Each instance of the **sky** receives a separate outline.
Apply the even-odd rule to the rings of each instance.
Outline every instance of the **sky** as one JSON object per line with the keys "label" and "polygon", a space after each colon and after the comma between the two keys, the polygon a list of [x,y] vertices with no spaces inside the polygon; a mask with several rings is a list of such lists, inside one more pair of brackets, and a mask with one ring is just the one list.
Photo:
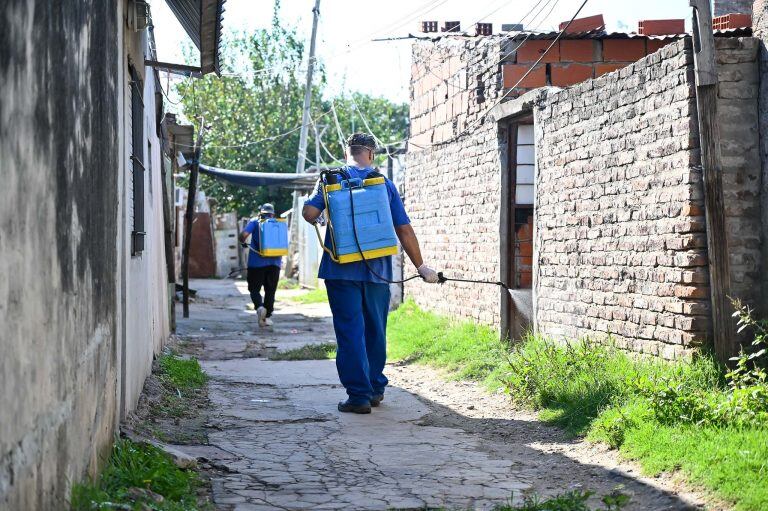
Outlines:
{"label": "sky", "polygon": [[[494,23],[494,32],[499,32],[502,23],[516,23],[540,1],[533,14],[523,21],[526,29],[556,30],[558,24],[571,18],[584,0],[321,0],[317,44],[317,56],[325,65],[329,94],[355,91],[385,97],[396,102],[407,102],[410,71],[411,40],[375,42],[371,39],[406,36],[416,31],[419,20],[459,20],[464,31],[478,21]],[[688,30],[690,13],[687,0],[589,0],[578,17],[603,14],[609,31],[637,31],[637,21],[645,19],[685,18]],[[151,0],[151,6],[159,61],[183,63],[182,49],[190,40],[163,0]],[[249,31],[270,26],[274,0],[226,0],[223,21],[224,31]],[[313,0],[281,0],[281,18],[286,25],[294,26],[300,35],[308,41],[311,33]]]}

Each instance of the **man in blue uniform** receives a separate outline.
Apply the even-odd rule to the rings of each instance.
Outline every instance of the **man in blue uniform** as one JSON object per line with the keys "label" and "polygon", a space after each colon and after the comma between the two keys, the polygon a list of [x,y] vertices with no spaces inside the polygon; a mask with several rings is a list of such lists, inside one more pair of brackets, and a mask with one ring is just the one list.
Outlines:
{"label": "man in blue uniform", "polygon": [[[389,284],[378,276],[392,281],[391,256],[368,260],[368,265],[363,261],[341,264],[335,263],[325,252],[319,270],[319,278],[324,279],[332,314],[337,343],[336,364],[340,380],[347,392],[348,400],[339,403],[338,408],[340,412],[370,413],[372,407],[381,404],[388,381],[383,372],[386,360],[386,326],[390,295]],[[424,280],[431,283],[438,283],[438,274],[423,263],[418,242],[396,188],[391,181],[386,180],[392,217],[396,233],[404,250]],[[372,167],[376,145],[372,136],[362,133],[354,133],[347,141],[347,156],[349,164],[345,169],[351,178],[365,178],[375,171]],[[305,220],[311,223],[317,221],[326,206],[319,182],[318,187],[305,204],[302,214]]]}
{"label": "man in blue uniform", "polygon": [[[238,237],[243,246],[247,247],[246,240],[250,235],[251,239],[250,247],[248,251],[247,279],[249,292],[261,327],[273,325],[271,318],[274,308],[275,296],[279,280],[282,257],[263,257],[256,252],[259,248],[259,218],[252,218]],[[260,207],[260,218],[273,218],[275,214],[274,205],[266,203]],[[264,297],[262,301],[261,290],[262,286],[264,290]]]}

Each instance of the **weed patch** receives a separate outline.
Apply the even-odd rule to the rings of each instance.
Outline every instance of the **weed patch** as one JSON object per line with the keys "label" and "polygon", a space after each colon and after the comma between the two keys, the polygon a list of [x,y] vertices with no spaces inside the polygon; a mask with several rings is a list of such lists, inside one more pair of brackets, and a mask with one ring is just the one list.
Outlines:
{"label": "weed patch", "polygon": [[159,359],[159,366],[161,370],[161,378],[170,385],[180,390],[184,390],[188,391],[201,389],[207,382],[209,378],[203,371],[197,359],[192,358],[188,359],[184,359],[172,354],[164,354]]}
{"label": "weed patch", "polygon": [[183,359],[171,353],[163,355],[156,360],[152,373],[146,382],[136,411],[128,418],[129,426],[142,434],[156,438],[164,442],[180,444],[206,444],[205,424],[207,420],[207,410],[209,405],[206,384],[209,378],[203,371],[197,359]]}
{"label": "weed patch", "polygon": [[595,494],[590,491],[575,490],[547,499],[541,499],[535,496],[526,498],[522,504],[518,505],[502,505],[493,508],[493,511],[618,511],[624,508],[628,504],[630,500],[629,496],[617,490],[601,498],[602,507],[594,508],[588,504],[588,500]]}
{"label": "weed patch", "polygon": [[169,456],[154,446],[134,443],[129,440],[120,439],[115,444],[108,464],[96,480],[74,485],[71,496],[71,510],[76,511],[85,511],[115,509],[146,509],[162,511],[192,511],[212,508],[209,504],[201,502],[197,492],[203,486],[197,472],[178,469]]}
{"label": "weed patch", "polygon": [[269,360],[278,361],[318,360],[329,359],[335,359],[336,355],[336,343],[325,343],[323,344],[312,344],[303,346],[295,349],[279,352],[275,352],[269,355]]}

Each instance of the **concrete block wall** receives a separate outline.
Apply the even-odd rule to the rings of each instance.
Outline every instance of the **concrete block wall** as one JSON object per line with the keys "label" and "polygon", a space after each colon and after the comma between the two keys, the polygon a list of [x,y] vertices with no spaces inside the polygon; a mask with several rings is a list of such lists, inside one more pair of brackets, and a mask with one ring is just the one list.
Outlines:
{"label": "concrete block wall", "polygon": [[[768,0],[755,0],[753,6],[753,31],[758,44],[759,75],[758,107],[759,131],[760,135],[759,144],[759,151],[761,163],[761,234],[763,241],[761,252],[760,268],[768,268],[768,209],[768,156]],[[761,312],[764,317],[768,317],[768,296],[768,292],[763,291]],[[768,290],[768,272],[761,270],[762,278],[760,284],[761,290]]]}
{"label": "concrete block wall", "polygon": [[[497,63],[500,58],[500,49],[497,38],[445,38],[437,45],[430,43],[416,43],[413,48],[414,76],[411,86],[411,134],[404,187],[405,206],[420,241],[426,263],[448,275],[474,279],[499,280],[499,228],[500,160],[497,124],[482,115],[498,100],[500,76]],[[415,299],[421,306],[447,315],[499,325],[500,294],[497,287],[450,283],[440,286],[411,281],[404,286],[405,296]],[[453,139],[468,126],[472,128],[469,135]],[[410,274],[413,268],[406,262],[406,274]]]}
{"label": "concrete block wall", "polygon": [[719,16],[731,13],[735,13],[752,14],[752,0],[714,0],[713,5],[713,16]]}

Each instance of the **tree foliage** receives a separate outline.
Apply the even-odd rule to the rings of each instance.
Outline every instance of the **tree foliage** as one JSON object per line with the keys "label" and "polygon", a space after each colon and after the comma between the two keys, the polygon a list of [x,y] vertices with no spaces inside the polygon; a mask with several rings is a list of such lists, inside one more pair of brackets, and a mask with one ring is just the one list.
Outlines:
{"label": "tree foliage", "polygon": [[[221,58],[224,64],[221,77],[211,76],[178,84],[184,116],[197,125],[203,117],[208,128],[205,134],[202,161],[211,166],[234,170],[270,172],[294,172],[298,151],[304,91],[305,72],[303,68],[305,45],[294,30],[279,20],[279,2],[276,2],[272,26],[249,34],[241,33],[229,34],[222,43]],[[330,154],[339,160],[343,159],[343,152],[331,110],[333,105],[344,137],[354,130],[365,130],[363,116],[367,119],[372,131],[385,142],[405,139],[408,123],[408,108],[406,104],[396,104],[385,99],[357,93],[322,99],[326,88],[325,74],[321,64],[316,67],[316,77],[313,86],[311,116],[318,126],[328,126],[321,138],[326,147],[320,156],[325,164],[333,164]],[[202,174],[200,185],[209,197],[215,199],[219,210],[237,212],[239,216],[250,216],[262,202],[273,202],[279,213],[291,207],[291,191],[286,189],[262,188],[255,192],[223,183]],[[309,133],[307,156],[312,161],[316,160],[314,128],[312,124]]]}

